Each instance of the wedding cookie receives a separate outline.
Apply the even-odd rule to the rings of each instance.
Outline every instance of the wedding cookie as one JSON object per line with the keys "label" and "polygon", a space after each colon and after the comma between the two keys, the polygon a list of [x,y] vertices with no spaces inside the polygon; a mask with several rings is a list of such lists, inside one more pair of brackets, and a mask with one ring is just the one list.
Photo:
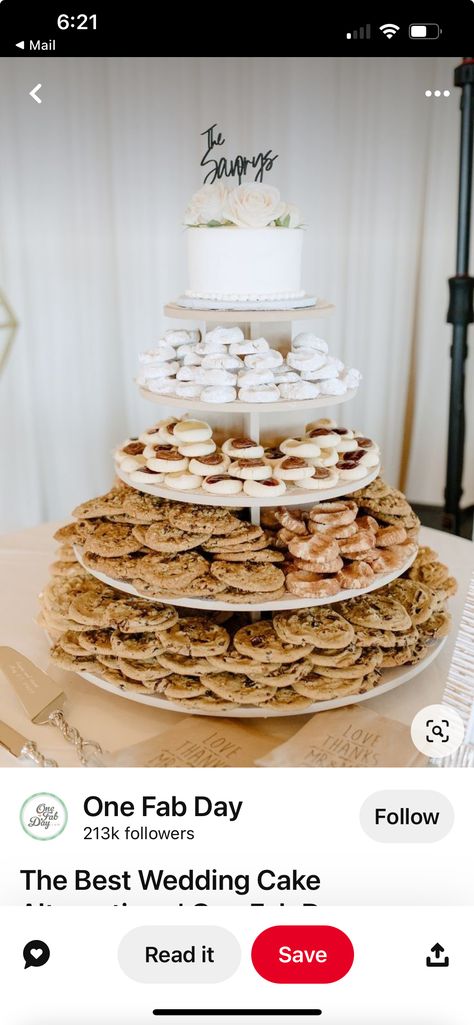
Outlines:
{"label": "wedding cookie", "polygon": [[307,349],[299,348],[295,351],[289,352],[287,356],[287,364],[296,371],[303,371],[313,369],[317,369],[326,363],[326,356],[314,349]]}
{"label": "wedding cookie", "polygon": [[301,350],[315,350],[323,354],[328,354],[328,344],[322,339],[318,337],[312,332],[299,332],[292,341],[292,347],[293,351]]}
{"label": "wedding cookie", "polygon": [[300,381],[290,383],[284,382],[278,385],[279,394],[282,399],[288,401],[298,401],[315,398],[320,394],[319,385],[310,382],[299,380]]}
{"label": "wedding cookie", "polygon": [[241,328],[237,326],[217,326],[209,332],[206,333],[206,341],[215,342],[227,345],[244,342],[244,336]]}
{"label": "wedding cookie", "polygon": [[167,329],[164,334],[164,340],[169,344],[175,347],[184,344],[195,344],[199,342],[201,338],[201,333],[199,330],[173,329]]}
{"label": "wedding cookie", "polygon": [[258,352],[244,356],[244,360],[245,366],[252,370],[262,371],[277,368],[283,363],[283,358],[282,353],[274,349],[270,349],[265,352]]}
{"label": "wedding cookie", "polygon": [[277,402],[280,398],[280,393],[278,387],[273,384],[262,385],[239,388],[239,400],[243,402],[254,403]]}
{"label": "wedding cookie", "polygon": [[209,386],[202,389],[200,397],[202,401],[212,403],[227,403],[235,401],[237,397],[237,392],[235,387],[220,385],[213,386]]}

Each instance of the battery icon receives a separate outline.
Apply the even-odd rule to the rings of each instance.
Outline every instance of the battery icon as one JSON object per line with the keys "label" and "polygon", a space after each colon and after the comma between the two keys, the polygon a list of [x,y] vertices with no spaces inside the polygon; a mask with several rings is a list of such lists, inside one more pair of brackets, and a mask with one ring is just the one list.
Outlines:
{"label": "battery icon", "polygon": [[411,24],[409,27],[409,38],[420,40],[435,39],[439,38],[440,32],[441,31],[439,25],[435,23],[427,23],[423,24]]}

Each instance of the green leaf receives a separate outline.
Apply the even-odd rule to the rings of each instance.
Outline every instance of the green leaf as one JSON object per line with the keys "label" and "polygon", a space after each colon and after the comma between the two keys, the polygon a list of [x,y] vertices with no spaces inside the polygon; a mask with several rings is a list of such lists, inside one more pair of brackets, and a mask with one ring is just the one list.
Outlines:
{"label": "green leaf", "polygon": [[290,226],[290,214],[288,214],[283,218],[278,218],[275,222],[276,226],[287,228]]}
{"label": "green leaf", "polygon": [[207,223],[207,227],[218,227],[222,226],[220,221],[212,220],[208,222]]}

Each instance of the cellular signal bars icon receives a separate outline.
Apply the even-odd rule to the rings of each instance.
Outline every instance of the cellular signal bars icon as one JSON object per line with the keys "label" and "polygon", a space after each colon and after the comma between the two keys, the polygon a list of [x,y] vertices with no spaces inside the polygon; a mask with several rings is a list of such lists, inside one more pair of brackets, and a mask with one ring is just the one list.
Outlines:
{"label": "cellular signal bars icon", "polygon": [[366,24],[366,25],[352,31],[346,33],[346,39],[351,40],[351,39],[370,40],[371,38],[371,24]]}

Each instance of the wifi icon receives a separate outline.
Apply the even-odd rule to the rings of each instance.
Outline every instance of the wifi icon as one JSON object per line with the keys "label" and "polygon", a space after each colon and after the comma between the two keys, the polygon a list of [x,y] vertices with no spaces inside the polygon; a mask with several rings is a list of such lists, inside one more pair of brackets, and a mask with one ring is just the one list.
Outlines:
{"label": "wifi icon", "polygon": [[381,32],[387,37],[385,38],[391,39],[399,30],[401,27],[391,23],[387,23],[379,27]]}

